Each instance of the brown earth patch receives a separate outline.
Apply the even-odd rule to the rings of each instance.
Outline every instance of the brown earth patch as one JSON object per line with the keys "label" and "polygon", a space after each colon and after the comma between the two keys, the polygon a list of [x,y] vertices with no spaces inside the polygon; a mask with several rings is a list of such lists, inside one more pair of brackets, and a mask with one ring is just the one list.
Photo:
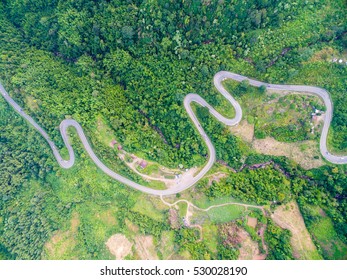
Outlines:
{"label": "brown earth patch", "polygon": [[254,139],[254,125],[249,124],[246,120],[242,120],[239,125],[230,128],[230,130],[234,135],[238,136],[245,141],[252,144],[252,146],[257,152],[268,155],[285,156],[293,160],[306,169],[318,168],[324,164],[320,154],[319,148],[316,142],[312,140],[305,141],[293,143],[288,143],[280,142],[270,137],[263,139]]}
{"label": "brown earth patch", "polygon": [[153,236],[149,236],[139,235],[135,237],[135,244],[136,252],[141,260],[157,260],[158,258],[157,254],[155,250],[155,247],[153,243]]}
{"label": "brown earth patch", "polygon": [[129,230],[135,233],[138,233],[139,229],[139,227],[138,226],[127,219],[126,218],[125,223]]}
{"label": "brown earth patch", "polygon": [[[319,148],[316,142],[311,140],[303,141],[299,143],[285,143],[277,141],[272,138],[268,137],[264,139],[258,139],[253,141],[253,147],[257,152],[268,155],[285,156],[293,160],[306,169],[317,168],[325,164],[322,159],[320,155]],[[318,155],[318,159],[314,157]],[[303,151],[303,147],[306,146]]]}
{"label": "brown earth patch", "polygon": [[292,234],[291,243],[293,250],[293,254],[296,259],[321,259],[321,257],[318,253],[316,248],[306,227],[298,206],[296,202],[292,202],[285,205],[279,206],[271,217],[277,225],[278,224],[281,228],[288,229]]}
{"label": "brown earth patch", "polygon": [[178,211],[176,209],[170,208],[169,211],[169,223],[172,229],[178,229],[180,226]]}
{"label": "brown earth patch", "polygon": [[207,183],[208,187],[212,185],[211,184],[214,182],[218,182],[217,183],[223,178],[227,177],[227,174],[226,173],[218,172],[209,176],[208,185]]}
{"label": "brown earth patch", "polygon": [[252,240],[250,236],[245,230],[241,229],[238,233],[241,239],[241,246],[239,249],[240,254],[238,259],[241,260],[264,260],[266,257],[266,255],[260,253],[259,247],[257,242]]}
{"label": "brown earth patch", "polygon": [[252,217],[248,217],[247,220],[247,225],[253,228],[256,228],[257,224],[257,218]]}
{"label": "brown earth patch", "polygon": [[132,252],[132,243],[122,234],[117,234],[113,235],[107,240],[106,245],[109,250],[113,256],[114,255],[116,258],[116,260],[121,260],[123,259]]}
{"label": "brown earth patch", "polygon": [[249,143],[250,143],[253,141],[254,133],[254,126],[253,124],[249,124],[246,120],[242,120],[237,126],[230,127],[230,131],[235,135],[240,137],[241,138],[245,141]]}

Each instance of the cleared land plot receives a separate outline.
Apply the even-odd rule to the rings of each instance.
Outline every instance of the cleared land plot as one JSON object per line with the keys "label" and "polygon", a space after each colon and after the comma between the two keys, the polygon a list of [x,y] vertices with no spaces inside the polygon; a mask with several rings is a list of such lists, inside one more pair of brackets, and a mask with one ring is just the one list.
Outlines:
{"label": "cleared land plot", "polygon": [[258,244],[256,241],[252,240],[250,236],[245,230],[241,229],[242,230],[238,233],[242,239],[241,243],[241,247],[239,249],[240,254],[238,259],[241,260],[263,260],[267,257],[266,256],[265,254],[261,254],[259,248]]}
{"label": "cleared land plot", "polygon": [[318,144],[312,140],[307,140],[299,143],[285,143],[277,141],[273,138],[267,137],[266,139],[262,139],[254,140],[252,144],[253,148],[259,153],[268,155],[281,156],[285,156],[293,160],[306,169],[317,168],[325,164],[321,157]]}
{"label": "cleared land plot", "polygon": [[120,234],[117,234],[113,235],[107,240],[106,245],[109,250],[111,254],[115,256],[116,260],[122,260],[132,252],[132,244],[125,236],[125,235]]}
{"label": "cleared land plot", "polygon": [[[269,136],[274,137],[276,140],[284,142],[292,142],[306,140],[318,137],[317,132],[311,133],[312,123],[312,114],[321,113],[321,110],[324,110],[323,102],[317,97],[310,95],[295,94],[295,92],[287,92],[281,91],[277,93],[263,91],[258,88],[250,86],[246,86],[242,83],[235,82],[228,79],[224,84],[227,90],[232,93],[239,102],[243,111],[243,118],[250,124],[254,124],[255,130],[254,137],[260,139]],[[317,126],[321,125],[317,122]],[[317,108],[319,111],[315,112]]]}
{"label": "cleared land plot", "polygon": [[280,227],[284,229],[288,229],[292,234],[291,240],[291,244],[293,249],[293,254],[296,259],[306,259],[310,260],[315,259],[322,259],[316,248],[306,227],[298,206],[296,202],[292,202],[288,204],[278,207],[272,216],[271,216],[275,223],[277,223]]}
{"label": "cleared land plot", "polygon": [[253,228],[256,228],[257,224],[257,218],[252,217],[248,217],[247,220],[247,225]]}
{"label": "cleared land plot", "polygon": [[323,121],[325,114],[321,115],[324,110],[323,102],[317,97],[310,95],[295,94],[295,92],[282,92],[278,93],[266,92],[262,92],[257,88],[249,86],[245,89],[240,89],[240,83],[228,79],[225,83],[226,89],[234,95],[241,105],[243,112],[243,119],[239,125],[230,128],[231,132],[253,146],[256,151],[263,154],[279,156],[285,156],[299,163],[303,168],[308,169],[320,167],[324,164],[320,154],[318,142]]}
{"label": "cleared land plot", "polygon": [[245,207],[237,205],[225,205],[227,206],[223,206],[210,209],[207,213],[211,220],[212,221],[216,223],[223,223],[231,221],[236,219],[240,217],[244,214],[245,210]]}
{"label": "cleared land plot", "polygon": [[153,241],[153,236],[148,236],[140,235],[135,237],[135,246],[136,252],[140,259],[145,260],[157,260],[158,258],[155,247]]}

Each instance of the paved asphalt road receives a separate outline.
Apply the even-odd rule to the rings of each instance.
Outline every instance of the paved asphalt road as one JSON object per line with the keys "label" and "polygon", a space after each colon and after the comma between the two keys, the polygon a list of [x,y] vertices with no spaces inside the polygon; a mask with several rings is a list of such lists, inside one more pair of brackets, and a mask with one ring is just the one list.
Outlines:
{"label": "paved asphalt road", "polygon": [[145,186],[136,183],[116,173],[103,164],[95,154],[88,141],[79,123],[72,119],[66,119],[61,122],[60,127],[60,131],[64,142],[68,150],[69,156],[69,160],[64,160],[61,156],[56,146],[45,131],[28,115],[22,109],[8,94],[0,82],[0,91],[5,100],[43,136],[50,146],[56,159],[61,167],[67,169],[74,165],[75,158],[73,149],[68,140],[67,127],[74,127],[76,130],[86,151],[97,166],[108,175],[126,185],[146,193],[154,195],[169,195],[178,193],[189,188],[199,181],[210,169],[216,160],[215,148],[199,122],[190,105],[194,101],[202,106],[207,107],[212,115],[221,122],[229,126],[237,125],[242,118],[242,110],[239,104],[225,89],[222,85],[222,81],[226,79],[232,79],[240,82],[247,79],[252,86],[259,87],[263,85],[269,90],[282,91],[291,91],[308,93],[318,96],[324,101],[326,108],[326,115],[320,141],[320,150],[323,156],[329,161],[336,164],[347,164],[347,157],[336,156],[329,153],[326,146],[327,136],[332,117],[332,112],[333,106],[328,92],[321,88],[309,86],[285,85],[281,85],[269,84],[254,80],[248,78],[231,72],[221,71],[214,76],[214,84],[217,89],[231,104],[235,109],[235,117],[231,119],[225,118],[206,102],[203,98],[196,94],[188,94],[184,100],[184,105],[187,112],[208,147],[209,153],[208,162],[198,174],[189,181],[166,190],[155,190]]}

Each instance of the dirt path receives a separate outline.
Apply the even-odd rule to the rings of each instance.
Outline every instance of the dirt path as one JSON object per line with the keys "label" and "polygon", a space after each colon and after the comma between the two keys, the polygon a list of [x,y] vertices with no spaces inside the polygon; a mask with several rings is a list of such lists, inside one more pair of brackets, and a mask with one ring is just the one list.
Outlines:
{"label": "dirt path", "polygon": [[240,203],[232,202],[215,205],[213,205],[207,208],[200,208],[195,205],[189,201],[184,199],[173,202],[175,203],[170,203],[164,200],[163,196],[160,196],[162,202],[166,205],[170,207],[172,207],[182,202],[187,204],[187,209],[185,217],[185,225],[189,227],[194,227],[199,229],[200,233],[200,237],[199,241],[203,240],[203,234],[201,225],[195,224],[191,224],[190,222],[190,218],[193,214],[192,208],[193,209],[195,209],[199,211],[207,212],[212,209],[229,205],[235,205],[242,206],[246,208],[247,211],[248,208],[255,208],[259,209],[264,213],[262,214],[266,215],[266,213],[263,206],[259,206],[255,205]]}
{"label": "dirt path", "polygon": [[231,202],[220,204],[210,206],[207,208],[200,208],[193,204],[189,201],[184,199],[176,201],[173,203],[169,203],[164,200],[163,196],[160,196],[161,199],[164,204],[170,207],[174,206],[177,204],[182,202],[187,203],[187,205],[197,210],[206,212],[212,209],[229,205],[235,205],[242,206],[246,208],[247,211],[248,208],[256,208],[262,210],[262,211],[264,215],[266,214],[263,206],[254,205],[248,204],[243,203]]}

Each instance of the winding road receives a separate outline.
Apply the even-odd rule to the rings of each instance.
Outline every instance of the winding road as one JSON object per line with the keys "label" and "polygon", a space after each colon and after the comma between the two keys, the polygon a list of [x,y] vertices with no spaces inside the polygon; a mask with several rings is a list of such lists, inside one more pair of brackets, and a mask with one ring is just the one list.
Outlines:
{"label": "winding road", "polygon": [[230,126],[236,125],[242,120],[242,110],[239,104],[226,90],[222,84],[222,80],[231,79],[240,82],[247,79],[251,85],[257,87],[264,86],[270,91],[290,91],[306,93],[315,95],[319,97],[324,101],[326,108],[326,114],[320,141],[320,150],[323,156],[329,161],[336,164],[347,164],[347,157],[333,155],[327,151],[327,137],[332,117],[333,108],[329,93],[325,90],[319,87],[296,85],[280,85],[264,83],[256,80],[250,79],[244,76],[225,71],[220,71],[214,77],[214,84],[217,89],[230,103],[235,109],[235,117],[230,119],[226,118],[220,114],[212,107],[200,96],[196,94],[188,94],[184,100],[184,105],[187,112],[207,146],[209,153],[208,162],[197,175],[187,182],[178,185],[172,188],[164,190],[155,190],[132,181],[116,173],[103,164],[101,160],[96,156],[87,139],[80,124],[76,121],[72,119],[66,119],[61,122],[60,127],[60,131],[64,142],[69,154],[69,160],[64,160],[61,156],[56,146],[44,129],[38,124],[28,115],[23,110],[9,95],[0,82],[0,91],[5,100],[43,136],[50,146],[56,159],[61,167],[67,169],[74,165],[75,157],[73,149],[68,140],[67,128],[74,127],[86,151],[97,166],[106,174],[116,180],[126,185],[143,192],[154,195],[172,195],[183,191],[189,188],[198,182],[210,170],[216,159],[216,154],[215,149],[210,139],[203,129],[192,109],[191,104],[193,102],[197,103],[204,107],[208,108],[210,113],[218,120],[224,124]]}

